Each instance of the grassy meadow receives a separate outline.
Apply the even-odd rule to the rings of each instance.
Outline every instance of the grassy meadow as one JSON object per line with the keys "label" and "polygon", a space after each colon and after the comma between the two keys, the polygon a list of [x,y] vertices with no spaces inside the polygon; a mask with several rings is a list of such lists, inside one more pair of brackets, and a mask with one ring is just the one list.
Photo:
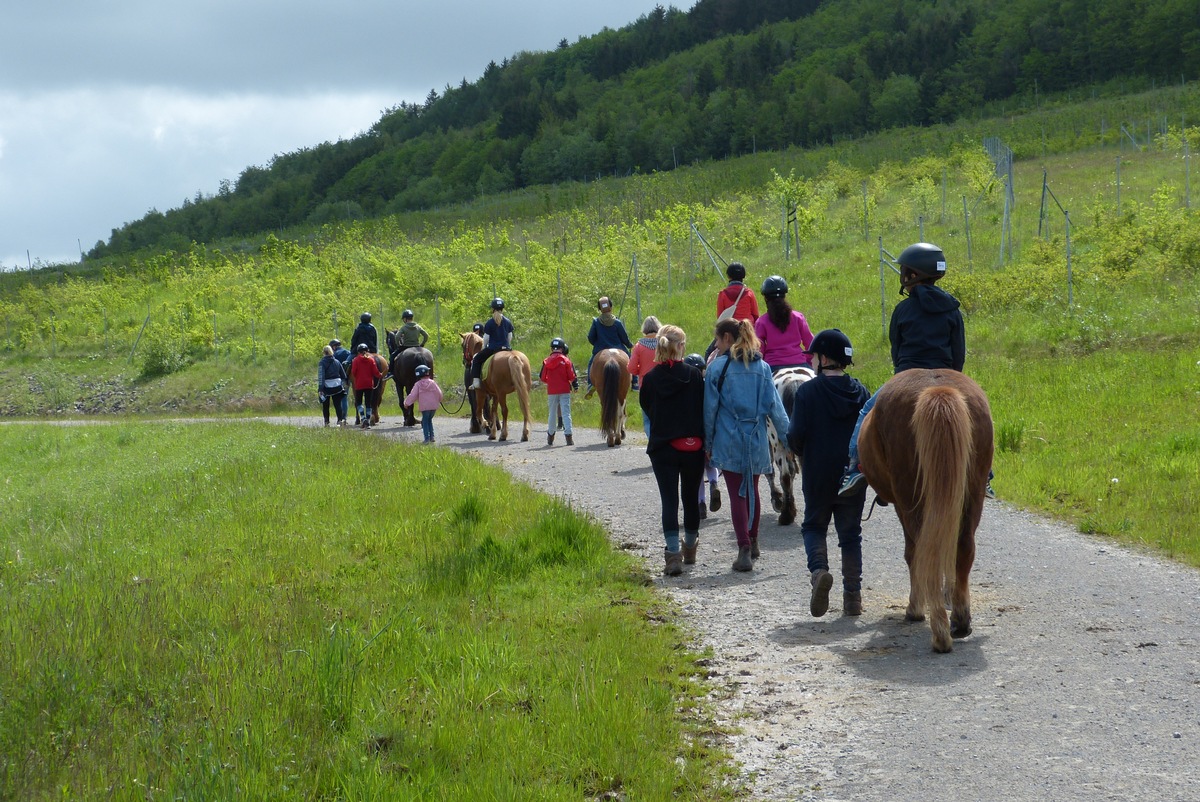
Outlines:
{"label": "grassy meadow", "polygon": [[601,529],[559,502],[504,479],[476,462],[439,450],[249,422],[208,425],[132,422],[93,426],[12,425],[0,427],[7,527],[0,549],[0,799],[584,799],[612,792],[638,799],[725,798],[723,756],[702,733],[700,672],[666,609],[625,554],[611,550]]}

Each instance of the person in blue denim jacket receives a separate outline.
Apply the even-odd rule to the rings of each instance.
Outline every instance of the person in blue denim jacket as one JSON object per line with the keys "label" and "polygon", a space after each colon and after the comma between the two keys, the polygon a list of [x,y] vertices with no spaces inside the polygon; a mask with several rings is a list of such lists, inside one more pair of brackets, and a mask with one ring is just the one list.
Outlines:
{"label": "person in blue denim jacket", "polygon": [[734,571],[750,571],[758,554],[758,536],[761,505],[758,490],[758,476],[773,473],[766,423],[769,418],[782,437],[789,429],[789,418],[774,386],[771,370],[762,359],[758,339],[750,322],[730,319],[718,322],[715,329],[716,356],[706,372],[704,406],[706,448],[712,464],[722,471],[728,489],[730,511],[739,548],[738,557],[733,566]]}

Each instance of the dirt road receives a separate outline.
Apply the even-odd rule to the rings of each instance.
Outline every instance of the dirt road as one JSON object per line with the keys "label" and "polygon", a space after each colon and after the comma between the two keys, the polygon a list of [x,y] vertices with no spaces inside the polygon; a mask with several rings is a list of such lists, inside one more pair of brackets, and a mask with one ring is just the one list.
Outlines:
{"label": "dirt road", "polygon": [[[497,464],[538,489],[567,499],[605,524],[615,543],[644,556],[657,584],[678,603],[699,644],[711,648],[719,720],[741,730],[731,745],[752,798],[767,800],[1200,800],[1200,572],[1138,553],[1013,509],[1001,502],[989,502],[978,535],[978,554],[972,579],[974,632],[946,656],[930,652],[928,626],[903,621],[908,586],[899,525],[891,509],[878,509],[864,527],[864,616],[843,618],[836,585],[830,612],[820,620],[808,615],[808,579],[798,525],[780,528],[766,515],[761,534],[762,557],[750,575],[729,570],[737,549],[725,509],[702,522],[698,563],[679,578],[663,579],[658,498],[640,430],[620,448],[608,449],[593,429],[576,429],[574,447],[545,445],[545,421],[535,422],[531,443],[494,443],[466,432],[466,420],[437,416],[438,445]],[[394,416],[370,434],[420,441],[420,429],[402,429]]]}

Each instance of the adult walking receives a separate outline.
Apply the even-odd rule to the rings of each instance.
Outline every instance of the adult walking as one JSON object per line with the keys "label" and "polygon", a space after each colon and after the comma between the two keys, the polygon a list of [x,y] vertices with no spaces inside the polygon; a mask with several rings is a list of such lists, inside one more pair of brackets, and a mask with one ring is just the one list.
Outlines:
{"label": "adult walking", "polygon": [[[645,377],[638,399],[645,417],[650,423],[649,442],[647,448],[660,494],[665,549],[664,575],[675,576],[682,574],[682,565],[695,563],[698,540],[699,508],[696,503],[705,467],[704,436],[704,382],[701,372],[683,360],[686,344],[685,334],[678,326],[668,325],[659,328],[655,358],[656,365]],[[684,541],[680,544],[679,507],[682,498]]]}
{"label": "adult walking", "polygon": [[360,343],[356,348],[356,355],[352,363],[350,373],[354,389],[356,410],[359,423],[363,429],[371,429],[372,408],[371,404],[376,384],[383,376],[374,358],[369,352],[369,347],[367,343]]}
{"label": "adult walking", "polygon": [[318,384],[318,394],[322,407],[323,420],[326,427],[330,426],[330,404],[334,406],[337,424],[345,427],[348,410],[347,375],[342,364],[337,358],[331,344],[323,347],[323,355],[318,364],[317,380]]}
{"label": "adult walking", "polygon": [[804,315],[791,307],[786,298],[790,287],[782,276],[774,275],[764,280],[761,290],[766,306],[766,312],[755,321],[755,332],[761,344],[763,358],[774,373],[786,368],[803,367],[812,368],[810,357],[806,352],[814,338]]}
{"label": "adult walking", "polygon": [[[661,328],[661,324],[657,317],[650,315],[645,318],[642,325],[642,336],[634,345],[631,352],[628,368],[631,375],[632,389],[639,390],[644,377],[656,366],[656,355],[658,339],[658,333]],[[645,434],[649,438],[650,430],[650,422],[648,417],[643,414],[643,426]]]}
{"label": "adult walking", "polygon": [[716,357],[706,371],[704,406],[705,442],[712,464],[723,472],[729,496],[729,507],[739,548],[737,560],[733,564],[734,571],[750,571],[758,554],[758,537],[761,506],[758,490],[758,478],[773,471],[765,421],[769,418],[779,433],[788,432],[789,420],[774,385],[771,371],[762,358],[757,338],[750,321],[727,319],[717,323],[715,330]]}

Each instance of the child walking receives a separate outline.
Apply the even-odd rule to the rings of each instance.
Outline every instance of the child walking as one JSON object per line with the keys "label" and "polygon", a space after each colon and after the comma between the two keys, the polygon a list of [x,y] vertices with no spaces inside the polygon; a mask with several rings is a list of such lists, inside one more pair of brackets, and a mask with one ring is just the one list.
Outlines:
{"label": "child walking", "polygon": [[861,517],[866,495],[864,486],[846,497],[838,494],[844,458],[860,410],[870,394],[859,381],[845,374],[845,368],[852,364],[852,346],[848,337],[836,328],[818,333],[806,351],[816,364],[817,377],[800,385],[796,391],[791,412],[788,443],[794,454],[800,455],[804,514],[801,528],[811,580],[810,613],[817,618],[827,613],[833,577],[829,570],[827,543],[828,526],[832,520],[838,536],[843,584],[843,615],[856,616],[862,613],[861,584],[862,576]]}
{"label": "child walking", "polygon": [[571,418],[571,389],[578,386],[576,373],[572,363],[566,355],[567,346],[564,340],[556,337],[550,342],[551,354],[543,362],[539,376],[541,381],[546,385],[549,411],[547,441],[548,445],[553,445],[560,418],[564,431],[567,445],[573,445],[573,430]]}
{"label": "child walking", "polygon": [[417,383],[413,385],[412,391],[404,397],[404,406],[408,407],[415,404],[421,409],[421,432],[425,437],[424,443],[433,443],[433,413],[437,412],[438,404],[442,403],[442,389],[433,378],[433,374],[428,365],[417,365],[413,370],[413,375],[417,377]]}
{"label": "child walking", "polygon": [[351,376],[354,389],[356,410],[358,417],[356,424],[365,429],[371,429],[372,407],[370,406],[376,382],[380,380],[383,375],[374,358],[369,351],[369,346],[366,342],[357,344],[357,354],[351,364]]}

